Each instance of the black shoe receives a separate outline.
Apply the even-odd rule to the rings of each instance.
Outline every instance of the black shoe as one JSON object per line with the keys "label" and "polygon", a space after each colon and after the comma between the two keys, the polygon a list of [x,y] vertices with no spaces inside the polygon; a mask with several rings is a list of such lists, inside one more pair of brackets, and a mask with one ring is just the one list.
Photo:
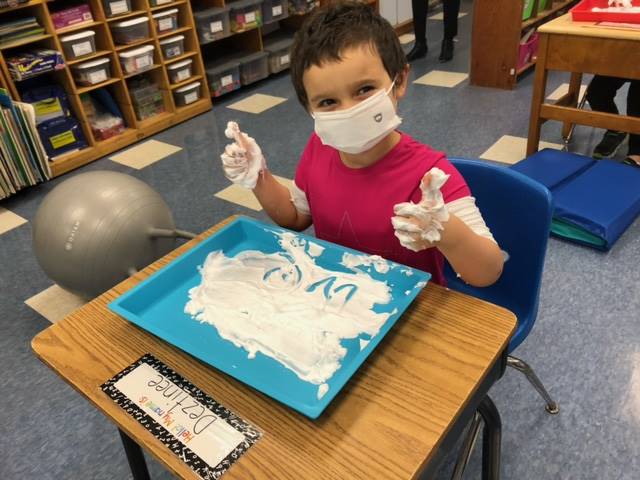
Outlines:
{"label": "black shoe", "polygon": [[634,166],[632,167],[640,168],[640,163],[639,163],[630,156],[629,156],[623,160],[623,163],[627,165]]}
{"label": "black shoe", "polygon": [[407,61],[411,62],[418,59],[426,57],[428,51],[428,47],[426,43],[416,41],[412,49],[407,55]]}
{"label": "black shoe", "polygon": [[438,60],[442,63],[452,60],[454,51],[454,44],[453,39],[443,39],[441,48],[441,52]]}
{"label": "black shoe", "polygon": [[610,130],[607,130],[599,144],[595,148],[592,156],[596,159],[607,158],[613,157],[627,136],[627,133]]}

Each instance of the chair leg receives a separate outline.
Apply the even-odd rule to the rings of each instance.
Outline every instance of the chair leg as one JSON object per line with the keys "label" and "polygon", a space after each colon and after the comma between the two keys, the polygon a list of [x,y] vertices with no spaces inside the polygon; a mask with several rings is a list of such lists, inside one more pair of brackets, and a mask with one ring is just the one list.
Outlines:
{"label": "chair leg", "polygon": [[480,413],[476,411],[469,425],[469,428],[465,436],[455,464],[451,479],[454,480],[461,480],[472,453],[475,443],[477,439],[482,419]]}
{"label": "chair leg", "polygon": [[546,402],[545,410],[551,414],[556,414],[559,412],[559,408],[556,402],[551,397],[543,385],[530,366],[524,361],[513,356],[509,355],[507,358],[507,365],[523,373],[527,379],[533,386]]}

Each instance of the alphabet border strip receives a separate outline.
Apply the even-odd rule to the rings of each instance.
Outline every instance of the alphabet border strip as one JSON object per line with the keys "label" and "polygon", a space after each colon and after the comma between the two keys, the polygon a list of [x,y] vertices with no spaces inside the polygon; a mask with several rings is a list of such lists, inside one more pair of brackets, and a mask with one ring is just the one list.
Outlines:
{"label": "alphabet border strip", "polygon": [[[220,478],[251,446],[261,438],[262,432],[217,402],[148,352],[135,362],[120,372],[101,386],[102,390],[130,415],[163,443],[204,480],[212,480]],[[146,363],[177,385],[243,435],[246,439],[216,466],[209,465],[152,418],[114,386],[116,382],[143,363]]]}

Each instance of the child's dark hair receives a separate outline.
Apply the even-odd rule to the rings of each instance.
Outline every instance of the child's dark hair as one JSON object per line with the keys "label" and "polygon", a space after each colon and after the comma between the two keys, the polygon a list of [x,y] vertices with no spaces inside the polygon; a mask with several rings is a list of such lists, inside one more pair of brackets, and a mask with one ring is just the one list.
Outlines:
{"label": "child's dark hair", "polygon": [[308,100],[303,83],[303,73],[313,65],[317,66],[326,61],[340,61],[340,55],[345,49],[356,46],[369,44],[377,51],[387,72],[392,79],[402,72],[407,63],[405,55],[393,27],[371,7],[361,1],[337,1],[316,9],[297,32],[292,48],[290,72],[293,84],[299,100],[304,107],[308,108]]}

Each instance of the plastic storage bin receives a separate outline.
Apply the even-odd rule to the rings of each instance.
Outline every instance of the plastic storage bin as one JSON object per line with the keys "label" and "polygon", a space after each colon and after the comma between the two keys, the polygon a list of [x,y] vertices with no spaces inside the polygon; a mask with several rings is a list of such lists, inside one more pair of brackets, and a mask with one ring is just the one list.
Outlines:
{"label": "plastic storage bin", "polygon": [[74,34],[60,37],[61,44],[65,55],[68,60],[70,60],[92,54],[96,52],[95,39],[95,31],[83,31]]}
{"label": "plastic storage bin", "polygon": [[131,12],[131,5],[130,0],[102,0],[104,12],[107,17],[111,17]]}
{"label": "plastic storage bin", "polygon": [[258,52],[250,54],[238,58],[240,65],[240,77],[242,85],[247,85],[267,77],[269,73],[268,56],[270,55],[266,52]]}
{"label": "plastic storage bin", "polygon": [[[573,21],[605,22],[626,23],[631,23],[640,24],[640,14],[631,11],[627,12],[611,12],[605,11],[595,12],[591,9],[595,7],[604,8],[608,6],[607,0],[583,0],[570,10]],[[640,7],[640,0],[632,0],[633,7]]]}
{"label": "plastic storage bin", "polygon": [[240,71],[240,62],[236,60],[231,60],[217,64],[212,64],[207,66],[206,71],[208,82],[213,96],[218,97],[224,94],[235,90],[241,88]]}
{"label": "plastic storage bin", "polygon": [[264,0],[262,4],[262,19],[264,24],[279,20],[288,17],[288,0]]}
{"label": "plastic storage bin", "polygon": [[162,93],[156,84],[151,81],[147,76],[136,77],[133,81],[128,82],[129,91],[137,119],[141,121],[164,112],[165,108]]}
{"label": "plastic storage bin", "polygon": [[262,0],[240,0],[229,4],[230,10],[230,30],[233,32],[239,32],[262,26],[262,11],[261,6]]}
{"label": "plastic storage bin", "polygon": [[161,40],[159,43],[164,59],[168,59],[179,56],[184,54],[184,35],[177,35]]}
{"label": "plastic storage bin", "polygon": [[178,8],[166,10],[151,15],[155,23],[157,33],[161,34],[175,30],[178,28]]}
{"label": "plastic storage bin", "polygon": [[146,70],[152,67],[154,63],[153,53],[154,49],[154,45],[145,45],[140,47],[122,52],[119,55],[120,62],[124,73],[126,74],[130,74]]}
{"label": "plastic storage bin", "polygon": [[179,88],[174,91],[174,97],[176,106],[183,106],[188,105],[197,101],[200,97],[200,88],[201,82],[197,82],[191,83],[183,87]]}
{"label": "plastic storage bin", "polygon": [[229,14],[230,8],[228,7],[219,7],[193,12],[199,39],[201,44],[208,43],[230,35],[230,25]]}
{"label": "plastic storage bin", "polygon": [[171,64],[166,67],[169,78],[171,83],[179,83],[186,80],[192,76],[192,71],[193,59],[188,59],[183,61],[182,61]]}
{"label": "plastic storage bin", "polygon": [[309,12],[320,5],[318,0],[289,0],[289,13],[293,15],[301,15]]}
{"label": "plastic storage bin", "polygon": [[71,67],[77,83],[83,85],[92,85],[106,81],[111,77],[110,66],[110,58],[101,58],[99,59],[78,64]]}
{"label": "plastic storage bin", "polygon": [[111,27],[112,32],[115,43],[120,44],[127,44],[132,43],[149,38],[149,19],[146,17],[137,17],[135,18],[113,23]]}
{"label": "plastic storage bin", "polygon": [[277,40],[265,42],[264,49],[268,54],[269,73],[277,73],[289,68],[290,62],[290,52],[293,41],[293,38],[282,38]]}
{"label": "plastic storage bin", "polygon": [[159,6],[166,5],[171,3],[175,0],[150,0],[150,6],[154,7]]}

